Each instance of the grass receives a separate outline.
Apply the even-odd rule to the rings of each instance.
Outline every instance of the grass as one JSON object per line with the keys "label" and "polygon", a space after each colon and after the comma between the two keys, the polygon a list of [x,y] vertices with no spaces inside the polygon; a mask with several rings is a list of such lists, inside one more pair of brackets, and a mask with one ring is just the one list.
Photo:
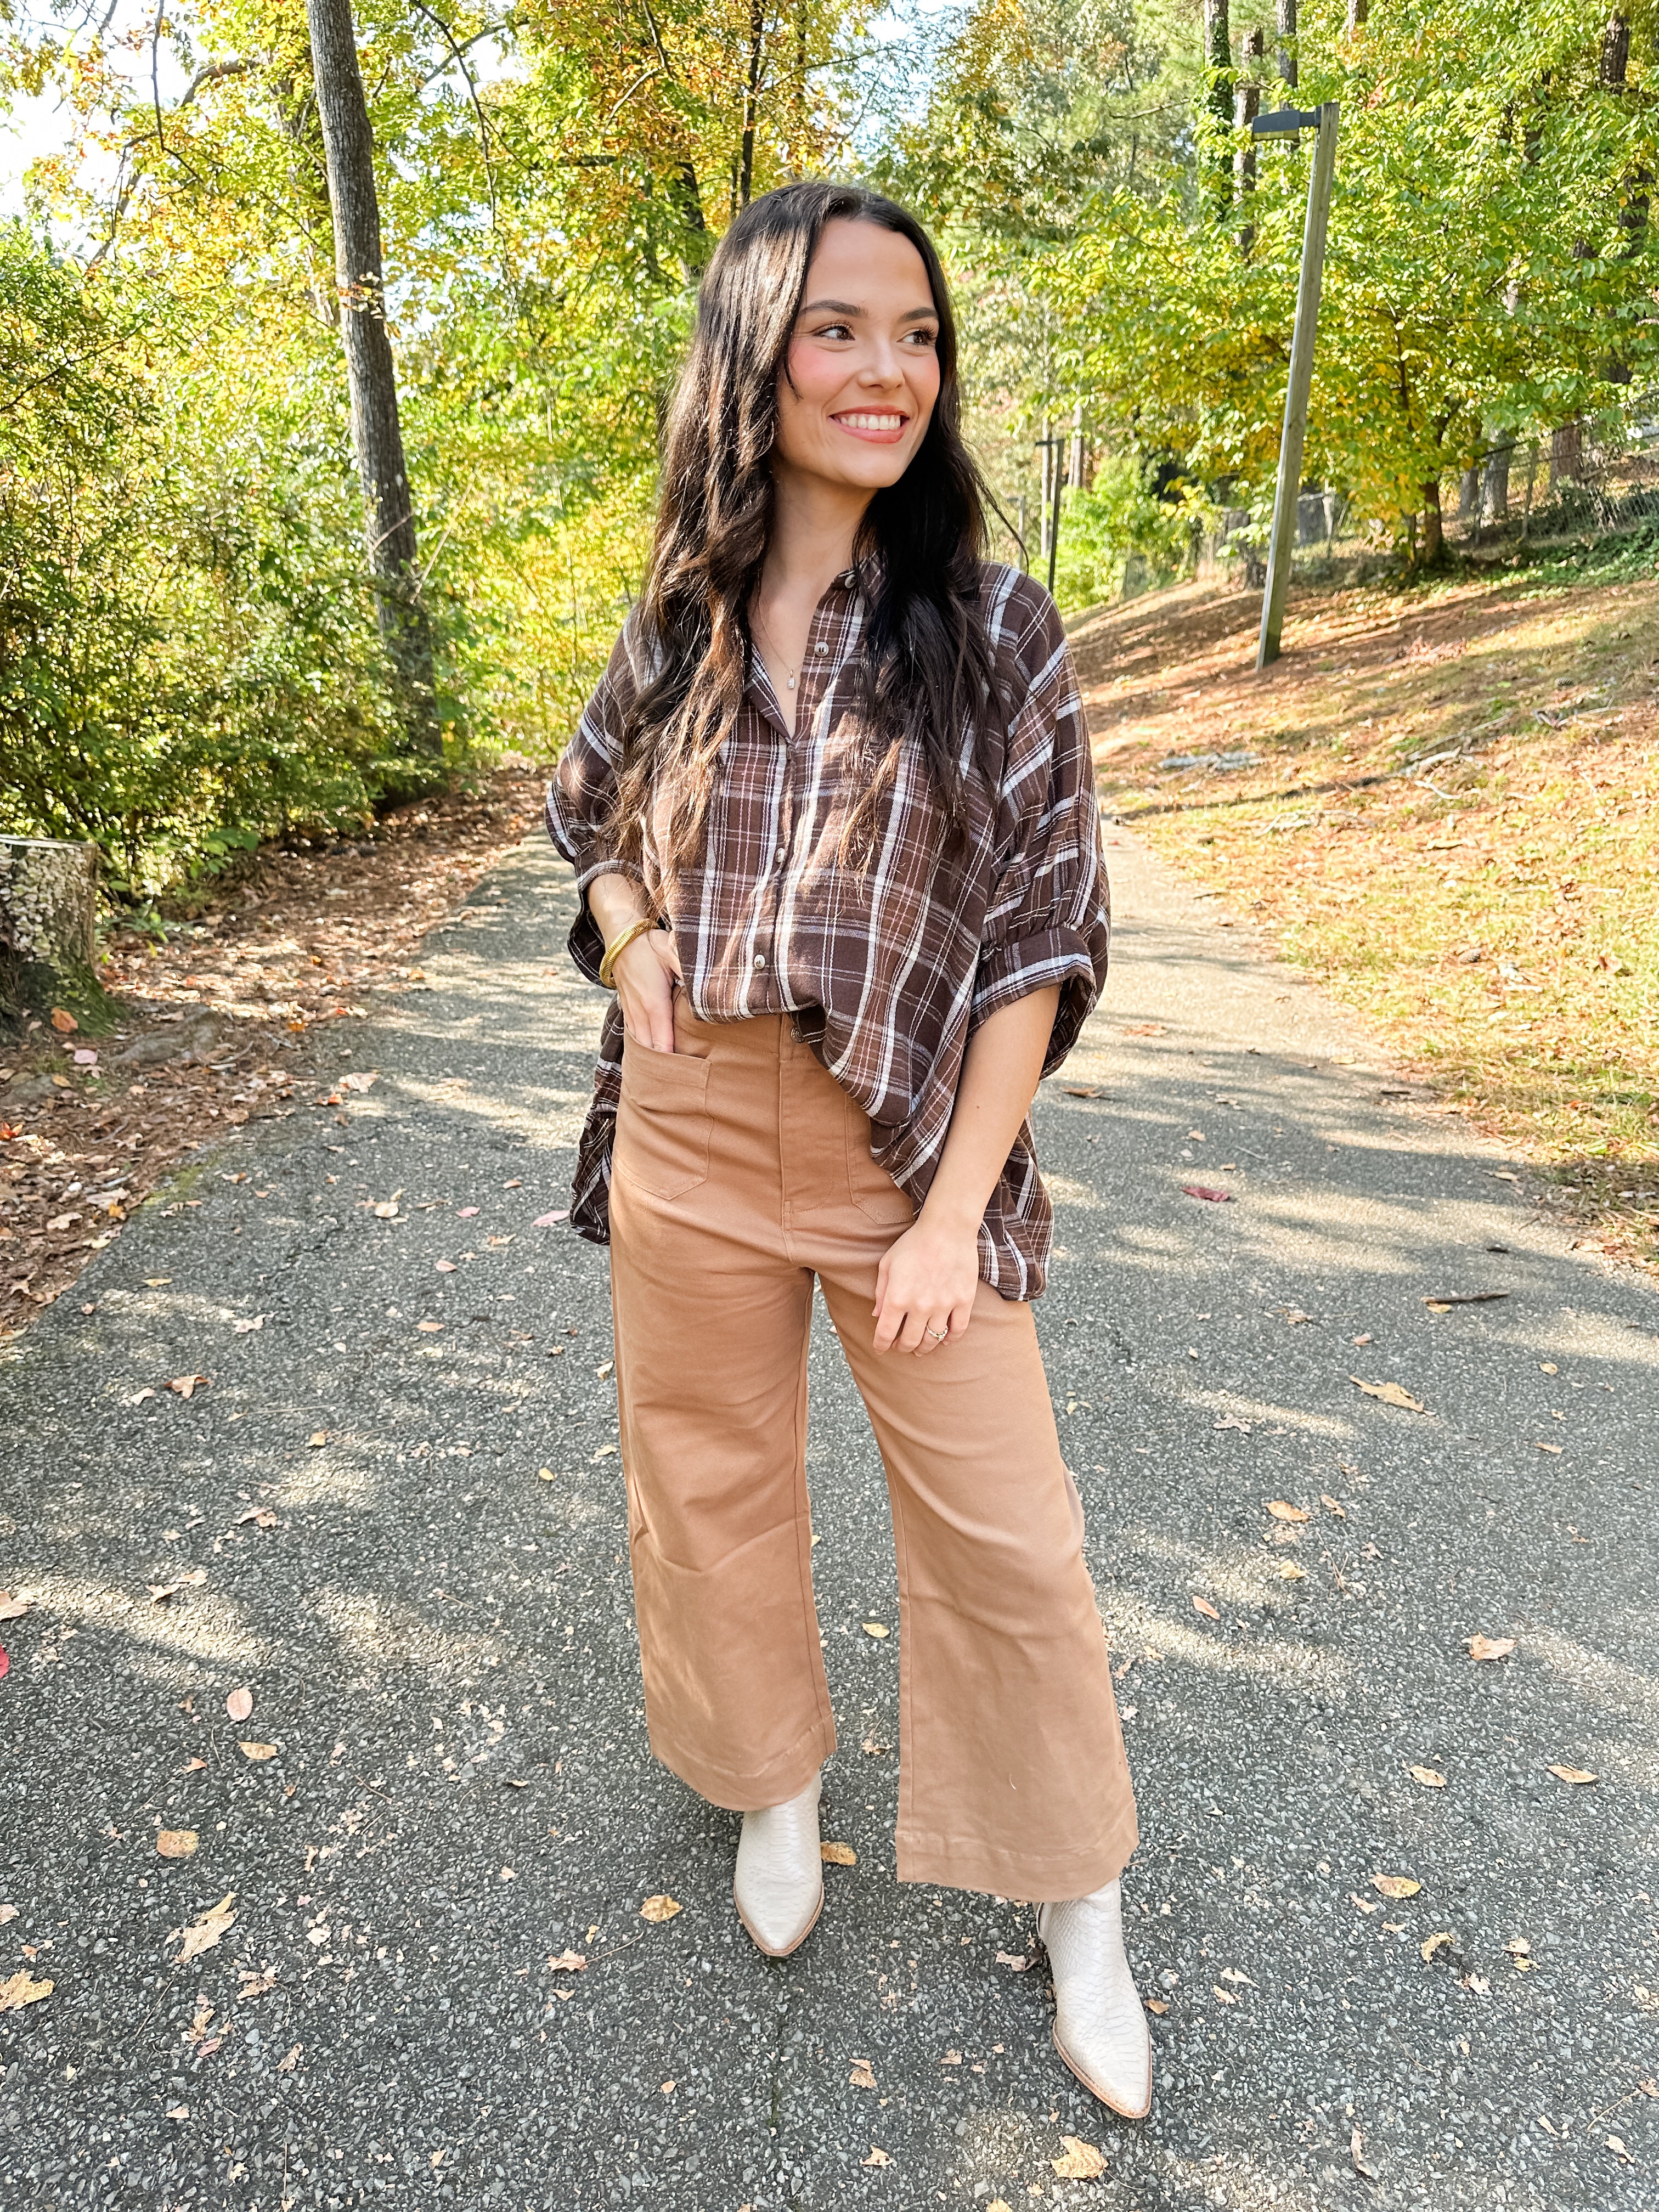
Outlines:
{"label": "grass", "polygon": [[[1419,586],[1296,590],[1279,664],[1254,672],[1258,597],[1190,584],[1078,619],[1072,626],[1103,796],[1186,877],[1223,891],[1294,961],[1369,1018],[1399,1057],[1479,1124],[1565,1185],[1595,1245],[1654,1267],[1659,1257],[1659,549],[1648,544],[1593,567],[1594,556],[1505,575]],[[1159,766],[1174,754],[1254,753],[1255,764],[1233,773]]]}

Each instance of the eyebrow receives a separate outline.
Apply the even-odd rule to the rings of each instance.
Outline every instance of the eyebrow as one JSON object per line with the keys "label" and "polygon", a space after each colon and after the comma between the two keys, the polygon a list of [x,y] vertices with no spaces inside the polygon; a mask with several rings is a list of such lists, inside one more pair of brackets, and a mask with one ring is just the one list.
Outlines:
{"label": "eyebrow", "polygon": [[[797,313],[801,315],[826,312],[861,319],[867,312],[862,307],[852,303],[834,300],[824,299],[804,303]],[[902,323],[939,319],[939,310],[931,305],[925,307],[912,308],[898,319]]]}

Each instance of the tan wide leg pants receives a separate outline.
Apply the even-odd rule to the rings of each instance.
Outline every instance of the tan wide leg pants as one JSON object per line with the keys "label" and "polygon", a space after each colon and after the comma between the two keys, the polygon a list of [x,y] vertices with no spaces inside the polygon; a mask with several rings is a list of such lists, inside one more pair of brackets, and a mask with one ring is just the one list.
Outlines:
{"label": "tan wide leg pants", "polygon": [[815,1274],[866,1407],[887,1471],[899,1575],[901,1777],[896,1842],[898,1877],[1039,1901],[1086,1895],[1121,1871],[1137,1842],[1134,1807],[1101,1625],[1082,1551],[1082,1510],[1060,1448],[1030,1309],[981,1286],[967,1335],[925,1358],[873,1349],[873,1294],[879,1256],[913,1218],[910,1203],[869,1156],[869,1122],[781,1017],[705,1025],[677,994],[677,1053],[626,1047],[611,1203],[613,1310],[631,1553],[650,1740],[657,1756],[709,1801],[740,1811],[780,1803],[801,1790],[836,1745],[814,1603],[805,1459],[808,1334]]}

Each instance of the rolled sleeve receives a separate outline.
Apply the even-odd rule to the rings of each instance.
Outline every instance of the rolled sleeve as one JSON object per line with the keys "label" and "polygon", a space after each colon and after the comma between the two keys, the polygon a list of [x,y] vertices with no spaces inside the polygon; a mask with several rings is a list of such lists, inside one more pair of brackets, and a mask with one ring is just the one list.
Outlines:
{"label": "rolled sleeve", "polygon": [[1000,795],[998,875],[983,926],[970,1014],[973,1029],[1001,1007],[1042,989],[1059,986],[1060,1000],[1043,1062],[1045,1076],[1062,1064],[1097,999],[1107,973],[1109,944],[1109,900],[1087,730],[1069,650],[1058,612],[1044,594],[1018,653],[1028,681],[1012,720],[1006,770]]}
{"label": "rolled sleeve", "polygon": [[575,871],[580,902],[568,945],[579,971],[597,983],[605,940],[586,902],[589,885],[600,875],[616,871],[641,880],[640,867],[616,858],[606,832],[622,761],[623,722],[635,688],[626,632],[615,647],[606,670],[562,757],[547,792],[545,818],[550,840]]}

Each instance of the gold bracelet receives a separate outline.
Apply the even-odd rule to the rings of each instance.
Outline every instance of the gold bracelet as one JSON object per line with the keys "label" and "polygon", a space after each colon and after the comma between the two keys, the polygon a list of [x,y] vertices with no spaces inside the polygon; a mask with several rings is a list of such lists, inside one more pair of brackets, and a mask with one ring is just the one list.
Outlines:
{"label": "gold bracelet", "polygon": [[637,938],[658,927],[653,918],[642,918],[635,921],[606,946],[600,961],[598,972],[600,984],[606,988],[614,988],[613,974],[617,958]]}

